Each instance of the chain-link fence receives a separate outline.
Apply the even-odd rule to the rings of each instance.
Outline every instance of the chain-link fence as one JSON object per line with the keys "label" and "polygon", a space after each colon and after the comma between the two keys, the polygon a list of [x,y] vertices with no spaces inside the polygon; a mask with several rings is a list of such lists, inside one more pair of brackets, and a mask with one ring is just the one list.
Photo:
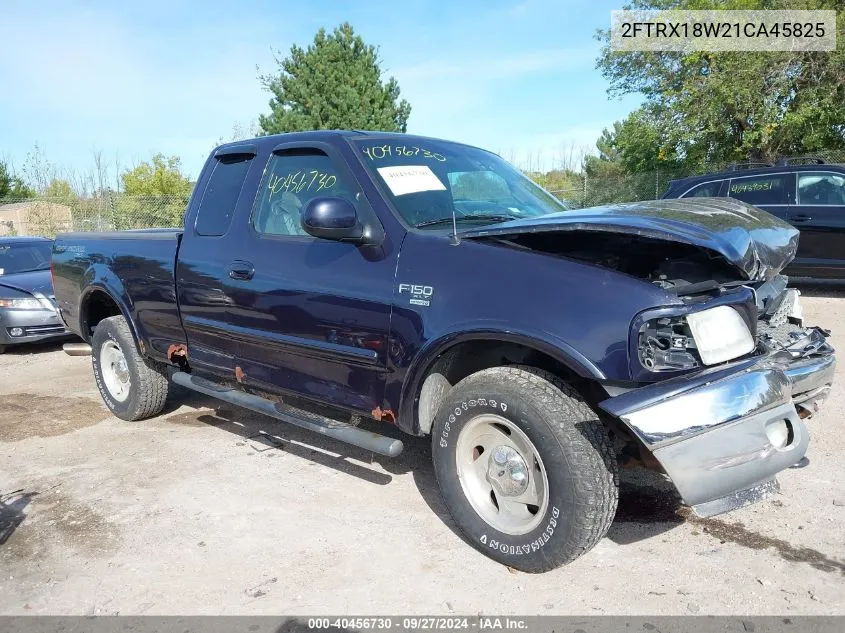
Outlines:
{"label": "chain-link fence", "polygon": [[552,171],[541,174],[531,173],[532,178],[572,208],[582,208],[617,202],[630,202],[657,199],[664,194],[672,180],[697,175],[729,170],[741,175],[744,170],[757,167],[776,166],[785,161],[784,167],[799,164],[813,164],[817,162],[820,169],[826,164],[845,165],[845,151],[823,151],[810,156],[782,159],[777,164],[765,163],[715,163],[705,168],[694,170],[658,170],[632,174],[621,174],[614,170],[612,164],[602,165],[600,160],[593,170],[571,171]]}
{"label": "chain-link fence", "polygon": [[[109,192],[97,196],[56,198],[40,197],[18,200],[0,199],[0,235],[40,235],[52,237],[61,232],[72,231],[103,231],[163,227],[181,227],[188,196],[178,195],[137,196]],[[730,166],[714,164],[707,169],[692,171],[675,171],[659,170],[634,174],[620,174],[618,164],[607,163],[588,170],[554,170],[543,173],[530,172],[531,177],[574,209],[618,202],[629,202],[661,198],[671,180],[699,173],[710,173],[724,170]],[[820,152],[815,156],[829,163],[845,164],[845,152]],[[733,167],[739,175],[748,165],[737,165]],[[804,163],[813,162],[805,158]]]}
{"label": "chain-link fence", "polygon": [[42,197],[14,200],[6,199],[0,200],[0,235],[39,235],[53,237],[58,233],[70,231],[103,231],[163,227],[181,227],[188,196],[176,195],[137,196],[113,193],[84,198],[80,197],[68,197],[60,198]]}

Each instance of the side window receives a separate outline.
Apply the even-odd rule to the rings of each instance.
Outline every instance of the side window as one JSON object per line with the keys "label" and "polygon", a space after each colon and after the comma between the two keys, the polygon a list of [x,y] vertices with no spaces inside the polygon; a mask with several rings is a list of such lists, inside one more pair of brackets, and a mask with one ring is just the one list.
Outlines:
{"label": "side window", "polygon": [[840,206],[845,205],[845,177],[831,173],[799,173],[797,185],[797,204],[802,205]]}
{"label": "side window", "polygon": [[329,196],[345,198],[354,204],[356,188],[351,186],[338,171],[329,157],[317,149],[301,149],[271,156],[261,184],[256,208],[253,214],[252,222],[256,231],[263,234],[283,236],[303,236],[307,234],[301,225],[301,211],[313,198]]}
{"label": "side window", "polygon": [[249,155],[232,155],[219,158],[209,179],[199,206],[195,229],[197,234],[203,236],[221,236],[226,233],[230,225],[244,181],[253,157]]}
{"label": "side window", "polygon": [[700,184],[694,187],[687,192],[682,197],[686,198],[691,197],[714,197],[718,196],[723,181],[714,181]]}
{"label": "side window", "polygon": [[788,176],[783,174],[735,178],[730,181],[729,196],[743,201],[753,205],[784,204],[788,202],[786,193]]}

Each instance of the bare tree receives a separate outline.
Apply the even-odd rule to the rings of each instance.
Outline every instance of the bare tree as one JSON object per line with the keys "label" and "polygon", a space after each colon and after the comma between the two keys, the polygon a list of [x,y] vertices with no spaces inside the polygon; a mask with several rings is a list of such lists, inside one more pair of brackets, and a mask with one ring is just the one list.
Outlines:
{"label": "bare tree", "polygon": [[24,178],[38,193],[42,193],[46,190],[49,183],[59,175],[56,167],[49,162],[43,149],[36,143],[31,151],[28,152],[23,164],[22,173]]}
{"label": "bare tree", "polygon": [[216,141],[215,146],[230,142],[234,142],[246,139],[257,137],[262,135],[262,131],[256,119],[245,122],[237,121],[233,123],[231,131],[229,135],[221,135]]}
{"label": "bare tree", "polygon": [[102,196],[105,190],[105,184],[108,176],[107,172],[108,168],[104,162],[103,157],[103,150],[99,149],[91,149],[92,153],[94,165],[94,172],[96,180],[96,195]]}
{"label": "bare tree", "polygon": [[115,152],[115,158],[114,162],[115,166],[115,191],[120,194],[121,186],[121,167],[120,156],[118,152]]}
{"label": "bare tree", "polygon": [[585,158],[589,153],[588,148],[582,145],[577,145],[573,140],[562,142],[558,149],[557,155],[552,166],[556,170],[578,172],[582,170]]}

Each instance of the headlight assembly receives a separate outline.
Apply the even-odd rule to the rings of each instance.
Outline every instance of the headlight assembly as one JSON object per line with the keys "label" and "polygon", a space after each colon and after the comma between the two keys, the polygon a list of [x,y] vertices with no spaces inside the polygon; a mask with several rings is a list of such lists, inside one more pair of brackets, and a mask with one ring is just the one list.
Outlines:
{"label": "headlight assembly", "polygon": [[651,372],[675,371],[695,368],[700,365],[699,359],[695,351],[695,342],[686,321],[685,316],[655,318],[646,322],[640,327],[638,345],[640,364]]}
{"label": "headlight assembly", "polygon": [[666,316],[647,320],[639,327],[637,347],[640,364],[649,372],[687,371],[703,365],[713,365],[742,356],[754,350],[755,343],[746,323],[738,312],[731,306],[724,305],[679,316]]}
{"label": "headlight assembly", "polygon": [[696,343],[702,362],[706,365],[712,365],[726,361],[748,353],[754,350],[755,344],[747,325],[735,309],[727,305],[723,305],[706,310],[689,314],[686,319]]}
{"label": "headlight assembly", "polygon": [[22,298],[0,298],[0,308],[6,308],[26,310],[41,310],[46,309],[38,299]]}

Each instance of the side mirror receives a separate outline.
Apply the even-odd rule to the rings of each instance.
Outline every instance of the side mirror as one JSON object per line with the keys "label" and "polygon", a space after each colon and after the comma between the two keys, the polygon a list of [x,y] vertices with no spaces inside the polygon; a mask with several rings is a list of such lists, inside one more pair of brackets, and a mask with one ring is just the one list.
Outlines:
{"label": "side mirror", "polygon": [[359,241],[363,239],[363,228],[355,208],[348,200],[337,197],[317,197],[308,202],[301,214],[301,223],[304,230],[310,235],[321,238],[335,240]]}

